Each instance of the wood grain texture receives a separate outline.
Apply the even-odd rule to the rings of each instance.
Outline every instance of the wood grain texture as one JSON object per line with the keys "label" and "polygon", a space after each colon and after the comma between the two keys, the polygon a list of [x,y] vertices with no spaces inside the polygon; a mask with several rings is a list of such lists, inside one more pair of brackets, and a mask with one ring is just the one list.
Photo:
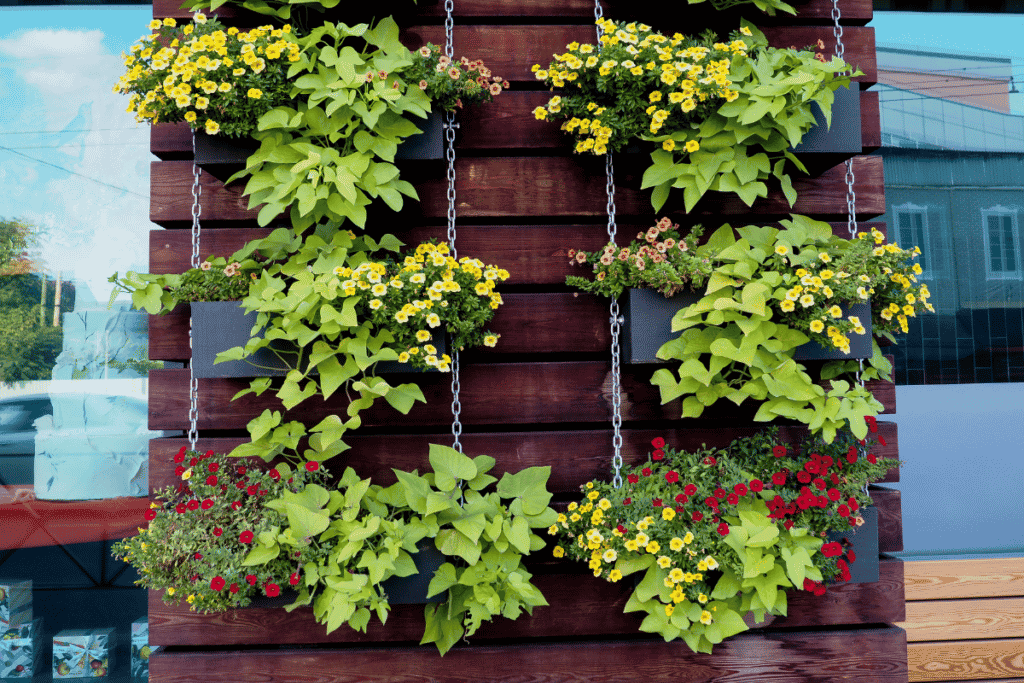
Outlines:
{"label": "wood grain texture", "polygon": [[[563,157],[481,157],[456,160],[457,215],[464,218],[579,217],[605,215],[605,176],[595,159]],[[794,187],[799,197],[792,208],[778,189],[748,207],[735,195],[709,192],[697,205],[691,215],[696,220],[726,215],[730,219],[755,220],[798,213],[826,219],[846,216],[845,164],[839,164],[816,178],[794,177]],[[191,222],[192,163],[187,160],[152,162],[150,221],[165,226]],[[238,182],[226,187],[206,171],[201,173],[202,197],[201,220],[206,221],[248,221],[252,226],[258,210],[246,208],[249,200],[241,195],[245,185]],[[882,157],[854,157],[855,188],[859,221],[885,213],[883,167]],[[401,215],[402,223],[414,223],[447,215],[447,182],[439,175],[423,171],[406,175],[416,187],[421,203],[409,202]],[[649,191],[618,184],[615,196],[619,215],[654,216]],[[677,211],[682,198],[674,195],[659,215]]]}
{"label": "wood grain texture", "polygon": [[[610,474],[610,455],[612,451],[612,430],[600,429],[512,432],[464,433],[460,439],[467,453],[491,455],[496,458],[495,476],[533,466],[552,465],[549,490],[565,493],[577,491],[580,484],[593,479],[607,479]],[[387,486],[396,481],[392,468],[425,471],[429,464],[427,456],[429,443],[451,443],[450,431],[430,434],[397,435],[389,434],[366,435],[356,432],[345,440],[352,448],[324,463],[331,473],[339,477],[346,467],[352,466],[361,476],[371,477],[375,483]],[[623,429],[622,457],[627,467],[645,460],[651,450],[650,441],[659,435],[675,448],[693,450],[703,445],[724,447],[736,438],[758,432],[760,427],[706,428],[678,428],[668,426],[662,429]],[[178,483],[171,457],[187,442],[179,437],[150,440],[149,491]],[[211,437],[198,439],[197,450],[225,453],[249,439],[242,437]],[[793,427],[782,427],[779,440],[794,444],[806,436],[806,430]],[[887,448],[873,450],[878,455],[892,455],[892,440]],[[898,471],[890,472],[883,482],[898,481]]]}
{"label": "wood grain texture", "polygon": [[908,643],[909,679],[910,683],[937,681],[979,681],[995,677],[1024,678],[1024,638],[951,642]]}
{"label": "wood grain texture", "polygon": [[903,551],[903,533],[901,499],[901,491],[877,485],[871,485],[868,490],[879,513],[879,553],[886,553]]}
{"label": "wood grain texture", "polygon": [[906,568],[907,601],[936,600],[956,598],[1012,597],[1024,597],[1024,557],[999,558],[963,560],[907,561]]}
{"label": "wood grain texture", "polygon": [[[535,108],[546,104],[551,94],[546,92],[510,90],[488,104],[474,107],[461,112],[459,118],[460,134],[456,144],[457,155],[460,150],[518,149],[529,150],[553,149],[570,150],[571,138],[560,130],[559,126],[550,122],[537,120],[532,113]],[[192,158],[191,132],[186,123],[163,123],[152,126],[150,148],[152,153],[162,159],[179,159]],[[877,92],[862,91],[861,96],[861,134],[866,153],[880,146],[880,123]],[[813,154],[804,154],[801,159],[810,158]]]}
{"label": "wood grain texture", "polygon": [[[576,17],[585,22],[593,17],[594,5],[590,0],[518,0],[514,4],[503,0],[460,0],[454,9],[454,17],[549,17],[553,16]],[[797,17],[782,12],[774,17],[757,13],[757,24],[808,22],[819,23],[830,23],[832,4],[827,0],[794,0],[791,4],[798,10]],[[873,9],[870,0],[842,0],[838,5],[842,15],[841,23],[855,25],[865,24],[873,17]],[[184,20],[191,16],[190,12],[179,7],[179,0],[153,0],[153,14],[155,18],[171,17]],[[234,18],[244,18],[259,22],[266,21],[265,17],[246,12],[228,4],[210,13],[223,19]],[[443,2],[420,0],[415,11],[418,16],[426,18],[440,18],[444,16]],[[601,5],[610,16],[624,16],[634,7],[626,0],[604,0]],[[701,6],[686,9],[699,10]]]}
{"label": "wood grain texture", "polygon": [[1003,638],[1024,638],[1024,598],[983,598],[979,599],[917,601],[907,602],[906,620],[896,624],[907,631],[908,642],[935,641],[952,641]]}
{"label": "wood grain texture", "polygon": [[[150,643],[170,646],[397,642],[417,640],[422,636],[423,622],[422,606],[397,605],[392,608],[385,627],[374,616],[366,634],[358,633],[345,626],[330,634],[314,620],[311,607],[299,608],[290,613],[280,609],[252,609],[234,610],[220,614],[202,614],[190,611],[186,606],[169,606],[162,602],[158,591],[149,591]],[[472,641],[537,638],[581,638],[600,635],[637,636],[642,618],[635,613],[622,613],[632,587],[628,582],[613,584],[592,577],[582,563],[559,562],[554,565],[554,573],[537,573],[533,579],[550,605],[536,608],[532,616],[525,615],[516,621],[497,619],[481,628]],[[808,628],[852,624],[885,624],[901,619],[902,574],[897,560],[883,560],[880,564],[880,579],[877,583],[840,585],[830,588],[823,597],[800,590],[788,593],[788,617],[779,617],[770,625],[754,630],[767,632],[783,628]]]}
{"label": "wood grain texture", "polygon": [[[461,385],[462,421],[469,426],[526,424],[607,423],[611,420],[611,388],[610,363],[596,362],[501,363],[465,365],[462,369]],[[249,384],[243,379],[199,379],[199,429],[241,429],[266,409],[280,409],[280,404],[270,391],[259,397],[249,394],[231,403],[230,398]],[[450,424],[450,378],[438,372],[418,375],[395,375],[392,383],[416,381],[428,403],[418,403],[403,417],[382,402],[361,413],[363,427],[418,427]],[[182,429],[187,427],[188,370],[161,369],[149,372],[149,429]],[[678,402],[661,405],[657,388],[648,383],[655,365],[625,366],[622,378],[622,414],[625,421],[678,419],[680,409]],[[309,399],[293,410],[311,425],[332,413],[343,413],[348,401],[336,395],[325,401],[320,398]],[[752,420],[753,408],[714,405],[703,418]],[[895,388],[891,383],[869,382],[868,387],[890,412],[894,412]]]}

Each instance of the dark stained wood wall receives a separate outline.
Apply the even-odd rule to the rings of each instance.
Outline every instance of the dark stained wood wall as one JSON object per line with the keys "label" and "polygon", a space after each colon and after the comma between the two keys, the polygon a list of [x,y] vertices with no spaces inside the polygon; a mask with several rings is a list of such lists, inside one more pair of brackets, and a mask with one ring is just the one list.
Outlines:
{"label": "dark stained wood wall", "polygon": [[[495,456],[499,471],[551,464],[551,488],[566,497],[588,479],[608,474],[611,454],[611,384],[607,301],[566,290],[567,247],[594,249],[606,243],[603,161],[575,156],[557,126],[534,120],[530,111],[548,98],[528,69],[575,40],[593,42],[593,4],[586,0],[456,0],[455,54],[483,59],[513,87],[490,105],[462,114],[457,166],[458,250],[511,271],[493,328],[503,336],[497,348],[463,354],[462,397],[465,451]],[[423,621],[421,606],[395,606],[385,628],[374,622],[365,636],[344,627],[327,636],[306,607],[294,611],[251,609],[210,616],[165,606],[154,592],[150,600],[151,643],[171,646],[152,658],[153,681],[480,681],[484,680],[863,681],[907,681],[906,635],[891,624],[905,619],[902,562],[883,558],[879,583],[841,586],[818,598],[805,592],[791,593],[789,616],[718,645],[713,656],[695,655],[681,642],[665,643],[638,632],[639,617],[621,612],[629,589],[593,579],[584,566],[555,560],[542,551],[528,561],[550,605],[514,622],[499,620],[482,628],[469,646],[458,646],[442,660],[432,647],[416,647]],[[429,442],[450,443],[450,381],[446,376],[416,375],[429,401],[402,417],[384,405],[364,412],[364,427],[347,439],[354,447],[328,464],[335,473],[348,466],[384,485],[394,480],[390,468],[424,468]],[[678,404],[661,405],[648,366],[623,366],[624,460],[645,459],[650,438],[661,435],[678,446],[721,445],[756,430],[751,410],[718,408],[699,421],[680,421]],[[184,125],[163,124],[152,127],[151,219],[165,229],[150,233],[151,272],[180,272],[188,266],[191,199],[191,139]],[[682,223],[772,222],[794,211],[835,222],[835,230],[845,232],[844,165],[827,164],[816,176],[797,180],[798,204],[791,210],[778,192],[749,208],[733,197],[714,197],[699,204],[692,216],[674,215]],[[225,255],[267,230],[258,228],[238,185],[228,186],[204,171],[201,254]],[[270,403],[262,397],[228,401],[244,381],[200,380],[200,448],[226,450],[243,440],[244,425]],[[385,228],[410,244],[445,234],[446,187],[440,167],[422,163],[404,168],[423,200],[398,215],[380,213]],[[832,51],[831,0],[797,2],[800,16],[753,17],[776,46],[807,45],[821,38]],[[150,374],[150,428],[187,429],[187,370],[156,370]],[[864,70],[861,87],[874,83],[876,69],[870,0],[841,0],[847,60]],[[619,0],[604,3],[606,17],[644,20],[663,30],[692,32],[710,18],[726,30],[735,27],[735,14],[719,15],[679,2],[680,25],[657,23],[665,4],[652,2],[653,11]],[[188,361],[186,309],[150,320],[150,357],[157,360]],[[623,172],[616,178],[620,242],[654,222],[648,196]],[[869,221],[885,212],[881,158],[861,156],[854,159],[859,220]],[[405,44],[443,43],[443,1],[421,0],[401,22]],[[876,485],[871,492],[880,513],[880,551],[889,552],[903,548],[899,492]],[[170,458],[185,440],[172,438],[151,441],[150,489],[173,483]],[[861,92],[862,138],[866,153],[880,146],[877,94]],[[344,400],[314,401],[300,414],[311,421],[344,408]],[[881,422],[880,431],[889,444],[878,455],[898,456],[896,424]],[[154,17],[189,17],[173,0],[155,0]],[[219,15],[242,26],[262,23],[260,17],[223,7]],[[895,408],[894,386],[876,382],[871,388],[891,413]],[[800,428],[783,428],[783,438],[799,439]],[[897,469],[885,481],[899,481]]]}

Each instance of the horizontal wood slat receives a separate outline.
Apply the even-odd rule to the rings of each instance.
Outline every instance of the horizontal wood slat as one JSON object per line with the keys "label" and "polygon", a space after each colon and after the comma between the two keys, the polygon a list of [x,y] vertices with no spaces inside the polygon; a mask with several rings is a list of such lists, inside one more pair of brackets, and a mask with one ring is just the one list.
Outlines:
{"label": "horizontal wood slat", "polygon": [[[518,0],[512,4],[505,0],[459,0],[453,11],[455,17],[547,17],[551,16],[576,17],[586,20],[593,17],[594,3],[589,0]],[[790,3],[799,12],[796,17],[782,12],[772,18],[755,10],[748,12],[758,25],[773,23],[794,23],[798,21],[818,22],[825,23],[831,20],[832,3],[827,0],[794,0]],[[842,0],[838,4],[842,17],[842,24],[865,24],[874,16],[871,0]],[[178,19],[188,19],[192,12],[180,8],[180,0],[153,0],[153,14],[155,18],[172,17]],[[436,0],[419,0],[415,9],[416,14],[423,17],[434,17],[439,18],[444,16],[444,3]],[[627,0],[603,0],[602,5],[609,16],[625,17],[634,6]],[[245,11],[228,4],[210,13],[225,19],[246,15]],[[681,13],[690,10],[699,10],[700,6],[681,9]],[[263,16],[249,15],[260,21],[267,21]]]}
{"label": "horizontal wood slat", "polygon": [[948,681],[980,681],[999,676],[1020,679],[1024,679],[1024,638],[951,642],[908,643],[909,682]]}
{"label": "horizontal wood slat", "polygon": [[[159,591],[149,591],[150,644],[190,646],[320,643],[357,643],[419,641],[423,630],[423,607],[416,605],[395,605],[383,627],[374,616],[365,635],[344,626],[330,634],[314,620],[311,607],[299,608],[290,613],[280,609],[246,609],[217,614],[204,614],[190,611],[187,606],[168,606],[161,600]],[[583,574],[588,571],[582,563],[558,562],[553,567],[580,568],[580,573],[535,574],[534,581],[550,604],[514,621],[499,618],[483,626],[472,641],[532,638],[577,638],[599,635],[622,636],[637,635],[642,618],[635,613],[622,613],[632,586],[627,582],[613,584]],[[902,618],[902,575],[899,560],[883,560],[880,564],[879,583],[845,584],[830,588],[824,596],[816,596],[803,590],[788,593],[788,617],[779,617],[772,624],[754,630],[768,632],[781,628],[817,628],[834,625],[891,623]]]}
{"label": "horizontal wood slat", "polygon": [[[468,365],[462,368],[461,386],[462,420],[466,425],[586,423],[593,422],[607,423],[611,418],[611,387],[610,362],[553,362],[549,363],[505,363]],[[280,404],[270,392],[258,397],[251,394],[230,402],[231,396],[249,385],[246,380],[199,379],[199,429],[241,429],[266,409],[280,409]],[[446,425],[450,422],[450,378],[438,372],[415,375],[396,375],[393,383],[415,381],[421,388],[428,403],[419,403],[404,417],[382,402],[361,413],[363,427]],[[188,370],[151,370],[149,377],[149,429],[185,429],[188,424]],[[678,402],[661,405],[657,388],[648,383],[655,365],[624,367],[622,382],[622,416],[625,421],[675,419],[681,414]],[[315,397],[304,402],[296,410],[308,424],[314,424],[330,413],[343,413],[347,400],[337,395],[325,401]],[[895,411],[895,385],[875,381],[867,385],[889,414]],[[728,419],[752,419],[753,408],[741,413],[716,405],[706,412],[705,418]]]}
{"label": "horizontal wood slat", "polygon": [[[497,265],[509,271],[511,277],[503,284],[514,285],[563,285],[567,275],[578,275],[584,272],[580,266],[570,265],[566,253],[568,248],[596,251],[607,243],[606,223],[585,225],[485,226],[459,225],[457,243],[459,253],[481,259],[484,263]],[[191,248],[191,231],[157,229],[150,232],[149,268],[152,273],[181,273],[190,268]],[[214,255],[226,257],[252,240],[267,236],[271,229],[249,228],[224,228],[202,232],[200,240],[200,259]],[[446,240],[446,226],[414,225],[398,232],[400,239],[410,247],[431,239]],[[618,222],[618,244],[627,245],[639,230],[646,230],[652,223],[626,220]],[[886,233],[885,222],[862,222],[857,227],[863,232],[875,228]],[[840,236],[848,236],[846,220],[832,224],[833,233]],[[705,237],[710,235],[717,224],[708,219]]]}
{"label": "horizontal wood slat", "polygon": [[392,683],[464,683],[500,680],[515,681],[542,680],[549,683],[587,681],[610,683],[702,683],[706,682],[731,683],[800,681],[804,683],[833,683],[838,680],[855,680],[859,683],[897,683],[907,680],[906,647],[903,631],[893,628],[858,630],[853,638],[850,632],[808,632],[743,634],[717,645],[713,656],[692,653],[684,643],[647,640],[490,645],[453,648],[443,659],[428,646],[388,649],[353,649],[202,652],[158,652],[150,662],[150,680],[154,683],[168,683],[260,681],[267,683],[345,683],[381,681]]}
{"label": "horizontal wood slat", "polygon": [[[506,92],[492,102],[469,109],[459,115],[460,130],[455,149],[461,150],[514,149],[571,149],[571,138],[560,130],[559,126],[550,122],[537,120],[532,113],[535,108],[546,104],[552,93],[511,90]],[[151,152],[162,159],[192,158],[191,131],[186,123],[166,123],[153,126],[151,132]],[[861,94],[861,126],[862,144],[870,151],[880,146],[880,125],[878,92],[864,90]]]}
{"label": "horizontal wood slat", "polygon": [[1024,597],[1024,557],[1007,557],[972,560],[907,561],[906,566],[907,601],[963,598],[1002,597],[1007,596]]}
{"label": "horizontal wood slat", "polygon": [[[605,214],[605,175],[597,170],[597,160],[566,157],[481,157],[456,160],[458,215],[464,218],[545,216],[552,217],[595,216]],[[816,178],[793,178],[798,200],[791,208],[779,190],[747,207],[736,195],[711,193],[695,207],[692,216],[698,220],[707,216],[744,216],[743,220],[756,220],[755,216],[785,217],[792,213],[808,214],[823,218],[847,215],[845,164],[839,164]],[[188,161],[161,161],[152,163],[150,220],[161,225],[191,223],[192,163]],[[201,172],[202,198],[201,219],[205,221],[254,221],[258,211],[246,209],[249,200],[242,196],[243,183],[234,183],[228,187],[208,173]],[[885,213],[883,165],[882,157],[854,157],[858,216],[863,220]],[[423,217],[435,219],[447,215],[447,182],[437,173],[415,182],[421,203],[407,202],[402,222],[415,222]],[[618,186],[615,198],[620,215],[653,216],[649,191]],[[660,214],[672,210],[668,205]]]}
{"label": "horizontal wood slat", "polygon": [[[550,490],[564,493],[576,491],[581,484],[592,479],[604,479],[609,476],[612,445],[612,429],[595,430],[465,433],[459,438],[466,452],[473,455],[486,454],[496,458],[495,476],[533,466],[552,465],[552,472],[548,485]],[[428,444],[433,443],[449,444],[452,438],[449,433],[405,435],[367,435],[356,432],[345,439],[351,448],[326,463],[327,468],[337,477],[350,465],[363,477],[371,477],[374,483],[386,486],[397,481],[391,468],[425,471],[428,467]],[[714,447],[724,447],[736,438],[758,432],[760,427],[730,428],[678,428],[667,426],[661,429],[624,429],[622,452],[624,463],[629,466],[647,459],[652,438],[660,436],[675,448],[694,450],[704,444]],[[181,481],[174,473],[173,455],[187,442],[179,437],[150,440],[149,486],[151,492]],[[225,453],[249,439],[243,437],[229,438],[199,438],[196,449]],[[871,451],[880,457],[895,457],[896,424],[879,422],[880,434],[885,436],[888,445]],[[780,431],[780,441],[794,443],[806,436],[806,430],[784,426]],[[898,481],[898,470],[891,470],[882,483]],[[570,468],[561,463],[572,463]]]}
{"label": "horizontal wood slat", "polygon": [[908,642],[970,640],[1000,638],[1024,638],[1024,598],[985,598],[977,599],[917,601],[907,602],[906,621],[896,624],[907,631]]}

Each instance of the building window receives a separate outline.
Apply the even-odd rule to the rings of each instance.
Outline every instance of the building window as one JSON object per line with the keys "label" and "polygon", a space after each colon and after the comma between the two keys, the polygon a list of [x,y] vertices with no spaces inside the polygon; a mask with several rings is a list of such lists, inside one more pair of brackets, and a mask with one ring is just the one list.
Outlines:
{"label": "building window", "polygon": [[982,212],[984,226],[986,275],[988,279],[1022,279],[1023,273],[1021,263],[1020,244],[1016,211],[997,206]]}
{"label": "building window", "polygon": [[894,208],[897,231],[897,239],[899,244],[908,247],[916,245],[920,247],[922,251],[917,260],[922,269],[921,277],[925,279],[937,276],[937,264],[930,240],[927,207],[908,203]]}

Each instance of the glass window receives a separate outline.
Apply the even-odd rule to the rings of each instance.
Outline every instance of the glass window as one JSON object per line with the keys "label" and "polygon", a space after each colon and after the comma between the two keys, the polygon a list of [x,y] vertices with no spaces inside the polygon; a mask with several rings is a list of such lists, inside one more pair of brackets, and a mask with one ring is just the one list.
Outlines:
{"label": "glass window", "polygon": [[987,262],[986,276],[990,279],[1012,278],[1019,279],[1023,276],[1018,255],[1017,216],[1015,212],[1003,207],[996,207],[982,211],[986,244]]}

